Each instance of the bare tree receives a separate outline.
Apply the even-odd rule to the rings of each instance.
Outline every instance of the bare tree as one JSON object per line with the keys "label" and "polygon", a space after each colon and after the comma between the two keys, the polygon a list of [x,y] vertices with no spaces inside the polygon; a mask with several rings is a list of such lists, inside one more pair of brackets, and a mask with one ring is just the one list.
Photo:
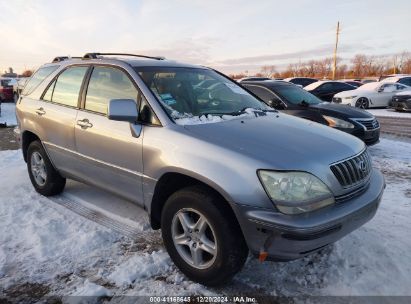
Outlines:
{"label": "bare tree", "polygon": [[273,65],[264,65],[266,66],[262,66],[260,70],[261,74],[262,74],[266,77],[271,77],[269,78],[273,77],[273,76],[276,72],[276,67]]}

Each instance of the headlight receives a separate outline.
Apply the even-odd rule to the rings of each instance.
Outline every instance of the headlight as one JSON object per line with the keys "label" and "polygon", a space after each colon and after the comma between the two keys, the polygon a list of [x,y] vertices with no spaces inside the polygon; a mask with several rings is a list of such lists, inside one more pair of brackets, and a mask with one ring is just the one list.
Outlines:
{"label": "headlight", "polygon": [[259,169],[258,174],[264,188],[276,206],[282,213],[289,214],[298,214],[311,211],[333,204],[335,201],[333,195],[325,184],[319,179],[313,175],[305,172],[294,171],[292,172],[284,172],[260,170]]}
{"label": "headlight", "polygon": [[352,99],[357,97],[356,94],[355,96],[351,96],[343,97],[343,99]]}
{"label": "headlight", "polygon": [[349,122],[335,117],[323,115],[323,117],[327,122],[330,127],[341,128],[354,128],[354,126],[353,124]]}

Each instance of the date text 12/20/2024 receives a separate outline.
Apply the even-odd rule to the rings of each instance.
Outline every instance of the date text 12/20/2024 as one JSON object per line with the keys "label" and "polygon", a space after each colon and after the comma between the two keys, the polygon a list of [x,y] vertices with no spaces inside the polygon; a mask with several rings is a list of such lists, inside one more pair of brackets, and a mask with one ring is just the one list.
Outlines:
{"label": "date text 12/20/2024", "polygon": [[150,302],[153,303],[194,303],[250,303],[256,303],[256,299],[252,297],[240,296],[195,296],[161,296],[159,297],[150,297]]}

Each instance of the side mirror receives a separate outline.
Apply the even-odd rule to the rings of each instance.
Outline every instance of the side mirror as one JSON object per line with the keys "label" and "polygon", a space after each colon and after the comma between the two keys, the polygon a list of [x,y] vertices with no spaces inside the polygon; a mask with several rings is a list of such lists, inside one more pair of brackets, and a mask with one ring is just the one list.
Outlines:
{"label": "side mirror", "polygon": [[284,103],[280,100],[276,98],[274,98],[270,100],[269,99],[268,104],[269,106],[274,108],[277,109],[285,109],[285,107]]}
{"label": "side mirror", "polygon": [[378,89],[378,91],[379,93],[384,92],[384,88],[382,87]]}
{"label": "side mirror", "polygon": [[109,101],[108,110],[108,119],[118,121],[124,121],[132,123],[136,122],[138,117],[137,105],[135,101],[131,99],[113,99]]}

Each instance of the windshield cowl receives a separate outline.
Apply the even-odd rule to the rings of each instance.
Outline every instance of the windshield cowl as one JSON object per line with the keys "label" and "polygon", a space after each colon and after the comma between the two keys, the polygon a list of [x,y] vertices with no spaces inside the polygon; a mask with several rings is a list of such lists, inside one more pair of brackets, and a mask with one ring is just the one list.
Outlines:
{"label": "windshield cowl", "polygon": [[204,124],[215,123],[233,120],[240,119],[251,119],[265,116],[270,115],[274,115],[278,112],[270,110],[265,110],[250,108],[248,108],[243,110],[241,114],[211,114],[195,116],[185,113],[184,115],[180,115],[177,117],[173,117],[177,125],[191,125]]}

